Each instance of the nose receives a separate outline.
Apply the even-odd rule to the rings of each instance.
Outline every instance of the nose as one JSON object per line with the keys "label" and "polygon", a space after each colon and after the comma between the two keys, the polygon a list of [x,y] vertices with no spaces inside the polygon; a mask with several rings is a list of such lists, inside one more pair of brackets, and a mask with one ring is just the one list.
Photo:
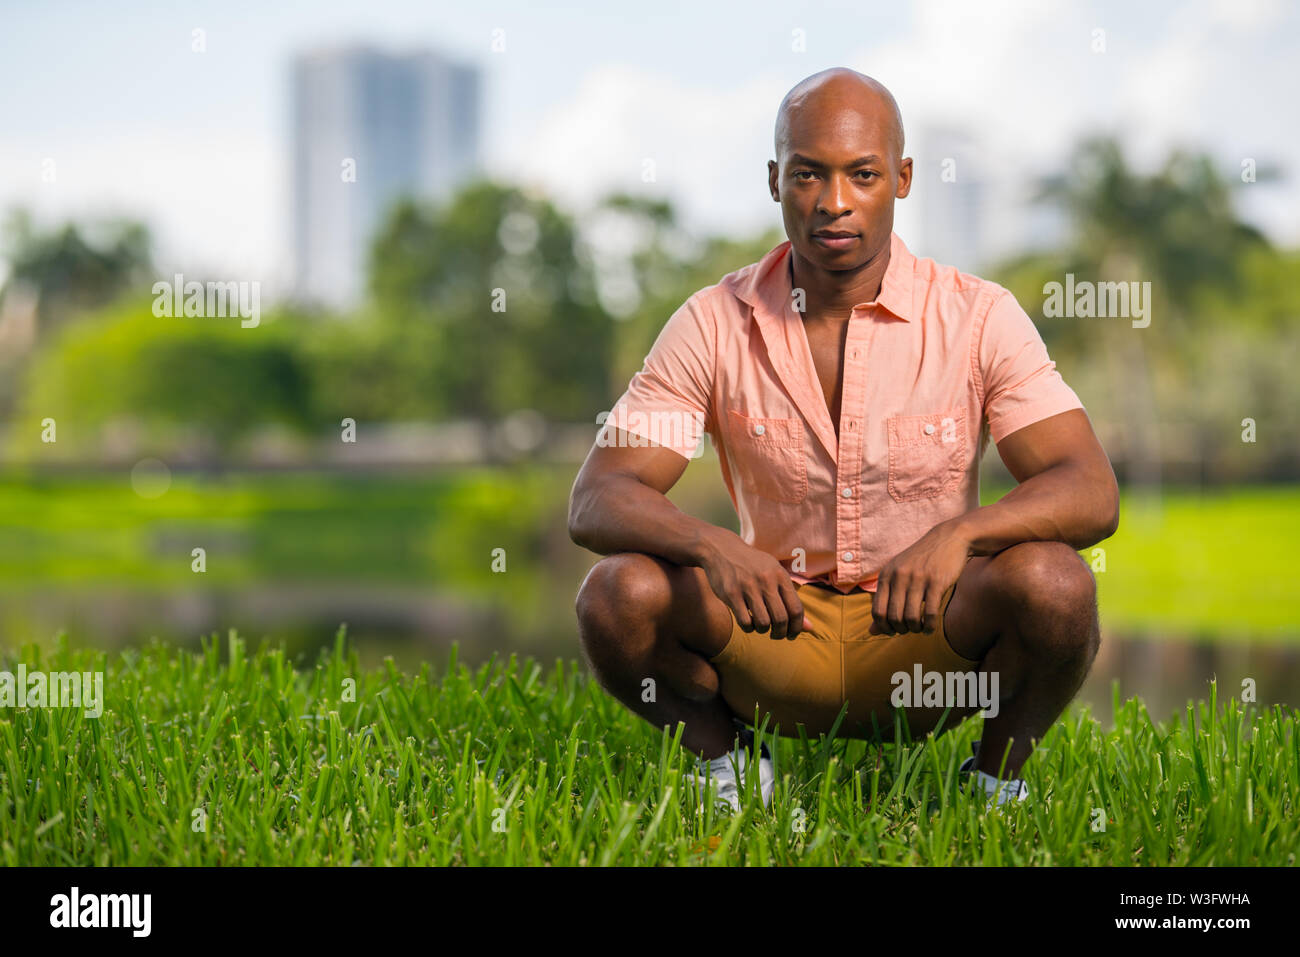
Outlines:
{"label": "nose", "polygon": [[825,187],[818,199],[818,212],[832,218],[838,218],[851,208],[846,201],[849,194],[849,185],[844,177],[838,174],[828,177]]}

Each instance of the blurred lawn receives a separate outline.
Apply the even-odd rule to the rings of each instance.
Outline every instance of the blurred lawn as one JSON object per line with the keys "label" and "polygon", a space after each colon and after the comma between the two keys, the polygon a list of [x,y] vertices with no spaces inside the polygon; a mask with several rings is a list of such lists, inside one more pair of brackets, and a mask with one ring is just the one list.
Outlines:
{"label": "blurred lawn", "polygon": [[1157,505],[1130,498],[1123,507],[1119,532],[1105,544],[1106,571],[1097,575],[1103,622],[1126,631],[1218,637],[1284,636],[1300,639],[1300,558],[1296,557],[1300,533],[1300,489],[1293,488],[1229,489],[1214,493],[1170,495]]}
{"label": "blurred lawn", "polygon": [[[0,580],[6,590],[41,584],[72,588],[91,584],[165,588],[195,585],[190,553],[196,545],[207,548],[206,584],[321,582],[425,585],[521,603],[564,603],[569,612],[582,573],[596,558],[569,543],[564,526],[571,467],[454,471],[416,477],[364,478],[314,474],[233,474],[216,478],[174,474],[169,491],[158,499],[143,499],[132,490],[128,476],[36,477],[11,474],[0,477]],[[1166,491],[1158,504],[1125,495],[1118,534],[1103,544],[1105,568],[1097,573],[1104,628],[1125,635],[1230,639],[1300,638],[1300,591],[1294,583],[1300,570],[1294,544],[1300,540],[1300,487]],[[494,548],[505,548],[508,575],[495,574],[491,567]],[[983,501],[995,501],[1006,489],[986,486]],[[717,502],[705,511],[718,520]]]}
{"label": "blurred lawn", "polygon": [[[1300,565],[1295,546],[1300,539],[1300,487],[1233,487],[1205,490],[1164,490],[1157,499],[1126,493],[1122,496],[1120,527],[1115,535],[1095,548],[1081,551],[1096,572],[1103,627],[1129,635],[1154,638],[1193,637],[1216,639],[1300,638],[1300,588],[1295,587]],[[981,503],[996,501],[1007,488],[984,488]]]}

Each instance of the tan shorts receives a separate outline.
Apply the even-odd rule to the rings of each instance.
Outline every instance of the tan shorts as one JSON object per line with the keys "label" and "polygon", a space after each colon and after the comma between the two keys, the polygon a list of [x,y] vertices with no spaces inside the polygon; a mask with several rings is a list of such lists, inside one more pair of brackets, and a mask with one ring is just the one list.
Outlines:
{"label": "tan shorts", "polygon": [[[710,660],[720,676],[721,695],[738,718],[747,723],[771,713],[767,728],[789,737],[799,736],[795,725],[802,724],[810,737],[829,733],[844,703],[849,705],[836,737],[874,737],[872,716],[885,740],[893,737],[894,709],[890,697],[905,684],[893,676],[904,671],[915,685],[916,665],[924,672],[974,672],[979,663],[960,656],[948,643],[942,623],[955,586],[950,586],[940,603],[939,624],[932,634],[871,635],[873,592],[856,591],[846,595],[815,582],[796,586],[804,611],[804,631],[792,638],[775,640],[765,633],[743,631],[734,619],[728,644]],[[903,707],[911,737],[921,737],[940,723],[945,707]],[[955,707],[941,727],[946,732],[968,712]]]}

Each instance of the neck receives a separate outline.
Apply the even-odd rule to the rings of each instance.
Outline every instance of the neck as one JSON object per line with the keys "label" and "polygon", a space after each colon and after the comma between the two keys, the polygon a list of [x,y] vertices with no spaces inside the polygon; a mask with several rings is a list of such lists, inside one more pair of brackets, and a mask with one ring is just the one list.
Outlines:
{"label": "neck", "polygon": [[888,241],[881,249],[859,266],[849,270],[827,270],[805,259],[792,247],[790,262],[792,287],[805,290],[805,319],[832,320],[847,321],[854,306],[873,301],[878,297],[890,259],[890,245]]}

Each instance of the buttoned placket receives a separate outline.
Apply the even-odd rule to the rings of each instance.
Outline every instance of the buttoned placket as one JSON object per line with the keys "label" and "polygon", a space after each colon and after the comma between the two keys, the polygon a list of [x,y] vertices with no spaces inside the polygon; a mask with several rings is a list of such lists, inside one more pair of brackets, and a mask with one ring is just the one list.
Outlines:
{"label": "buttoned placket", "polygon": [[[840,426],[838,435],[820,387],[802,315],[795,311],[789,298],[772,312],[755,309],[754,316],[767,351],[779,378],[816,439],[831,457],[836,472],[835,578],[838,582],[861,579],[862,506],[861,491],[867,386],[867,361],[877,319],[893,315],[878,303],[889,277],[888,272],[876,300],[855,305],[850,315],[845,345],[844,379],[841,394]],[[782,314],[798,323],[797,337],[802,347],[790,350],[791,342],[780,329]],[[792,281],[792,266],[787,262],[787,277]]]}
{"label": "buttoned placket", "polygon": [[851,311],[844,349],[844,375],[841,387],[839,437],[820,389],[806,331],[799,316],[802,353],[793,367],[783,359],[776,364],[788,389],[834,463],[836,480],[835,537],[837,582],[861,578],[862,560],[860,549],[862,534],[861,480],[867,376],[866,366],[872,332],[874,304],[859,304]]}
{"label": "buttoned placket", "polygon": [[838,447],[836,459],[836,477],[837,487],[835,532],[837,553],[837,579],[843,581],[860,579],[861,566],[860,544],[862,540],[861,473],[863,461],[863,444],[866,385],[866,362],[872,324],[868,305],[855,306],[849,318],[845,346]]}

